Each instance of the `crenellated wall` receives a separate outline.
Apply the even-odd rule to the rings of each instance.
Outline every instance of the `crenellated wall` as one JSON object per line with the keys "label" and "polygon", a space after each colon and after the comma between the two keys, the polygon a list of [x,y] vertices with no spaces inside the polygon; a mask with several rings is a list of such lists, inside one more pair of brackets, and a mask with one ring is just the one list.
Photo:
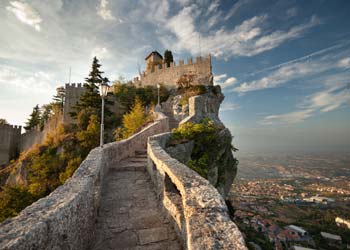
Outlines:
{"label": "crenellated wall", "polygon": [[22,211],[18,216],[5,221],[0,226],[0,249],[13,250],[83,249],[89,249],[93,237],[96,214],[98,210],[101,193],[101,186],[110,165],[117,163],[121,160],[134,155],[136,151],[146,148],[147,138],[152,135],[169,131],[168,118],[158,113],[158,120],[148,126],[138,133],[123,141],[106,144],[103,148],[98,147],[92,150],[73,175],[65,184],[59,187],[48,196],[39,200]]}
{"label": "crenellated wall", "polygon": [[4,125],[0,125],[0,167],[1,165],[5,165],[12,159],[13,159],[19,154],[20,148],[19,146],[21,142],[21,126],[14,126],[6,124],[2,124]]}
{"label": "crenellated wall", "polygon": [[165,133],[148,138],[148,165],[147,169],[150,174],[159,198],[166,212],[173,223],[175,228],[182,239],[184,243],[184,249],[195,250],[220,249],[224,249],[247,250],[241,233],[238,228],[231,220],[225,202],[222,197],[215,188],[209,182],[194,171],[170,156],[165,150],[166,143],[171,133]]}
{"label": "crenellated wall", "polygon": [[183,60],[179,60],[178,65],[174,62],[170,64],[170,68],[165,64],[155,67],[154,71],[147,73],[143,72],[139,79],[138,77],[134,78],[134,84],[137,85],[145,86],[149,85],[154,86],[159,83],[169,88],[173,88],[177,86],[176,84],[178,80],[182,75],[187,74],[193,74],[195,77],[195,83],[198,84],[209,85],[213,85],[212,78],[212,74],[211,57],[210,55],[205,58],[198,57],[194,60],[190,57],[185,64]]}

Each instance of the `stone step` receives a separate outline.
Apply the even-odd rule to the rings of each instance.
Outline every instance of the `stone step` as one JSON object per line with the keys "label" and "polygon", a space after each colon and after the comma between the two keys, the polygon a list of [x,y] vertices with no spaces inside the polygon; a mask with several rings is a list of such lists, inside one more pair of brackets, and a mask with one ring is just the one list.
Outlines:
{"label": "stone step", "polygon": [[147,149],[143,149],[145,150],[137,150],[135,151],[135,155],[143,155],[147,154]]}
{"label": "stone step", "polygon": [[125,171],[141,171],[145,172],[146,170],[146,164],[124,164],[119,166],[115,168],[114,167],[114,171],[122,172]]}
{"label": "stone step", "polygon": [[142,155],[145,157],[137,157],[131,158],[126,161],[130,162],[143,163],[147,163],[147,155]]}
{"label": "stone step", "polygon": [[147,159],[147,154],[141,154],[139,155],[135,155],[134,158],[141,159]]}

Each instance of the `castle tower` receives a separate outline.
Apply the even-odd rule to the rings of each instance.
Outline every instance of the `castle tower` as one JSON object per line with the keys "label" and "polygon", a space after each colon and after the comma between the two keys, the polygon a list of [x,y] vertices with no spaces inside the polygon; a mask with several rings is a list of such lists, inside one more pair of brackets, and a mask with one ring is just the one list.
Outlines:
{"label": "castle tower", "polygon": [[0,165],[4,165],[8,164],[10,160],[15,158],[17,157],[19,153],[19,149],[21,141],[21,126],[15,126],[4,124],[5,125],[0,125]]}
{"label": "castle tower", "polygon": [[73,111],[74,111],[74,107],[79,100],[81,95],[84,93],[85,89],[81,83],[77,84],[73,83],[71,84],[65,84],[65,100],[64,104],[63,113],[64,118],[63,119],[65,124],[75,123],[76,121],[72,119],[69,113]]}
{"label": "castle tower", "polygon": [[153,72],[154,72],[155,66],[162,65],[163,61],[163,57],[162,56],[159,52],[155,51],[153,51],[145,58],[146,62],[146,74]]}

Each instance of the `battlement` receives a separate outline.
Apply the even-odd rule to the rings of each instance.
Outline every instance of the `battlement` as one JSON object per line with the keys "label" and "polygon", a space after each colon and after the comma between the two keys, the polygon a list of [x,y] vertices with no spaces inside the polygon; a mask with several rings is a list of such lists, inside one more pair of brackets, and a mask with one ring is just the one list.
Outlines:
{"label": "battlement", "polygon": [[187,74],[194,74],[200,81],[197,82],[197,84],[210,85],[214,84],[210,81],[210,77],[212,74],[211,60],[211,56],[209,54],[206,58],[201,57],[191,58],[193,57],[188,58],[186,62],[181,59],[176,62],[172,62],[169,66],[164,63],[163,64],[155,65],[153,71],[143,72],[141,73],[140,77],[135,77],[133,80],[134,84],[138,84],[143,86],[148,85],[154,86],[158,83],[161,83],[170,88],[176,87],[176,82],[182,75]]}
{"label": "battlement", "polygon": [[211,64],[211,57],[209,54],[208,56],[204,58],[200,56],[201,57],[196,57],[194,62],[193,57],[188,58],[186,62],[183,61],[185,60],[180,59],[176,65],[176,61],[170,63],[169,67],[164,63],[160,65],[155,66],[154,71],[148,73],[144,72],[143,73],[144,76],[158,72],[161,70],[173,70],[174,68],[181,67],[185,67],[190,65],[207,63]]}
{"label": "battlement", "polygon": [[22,128],[22,126],[17,125],[1,124],[0,125],[0,129],[7,130],[16,130],[20,132]]}
{"label": "battlement", "polygon": [[66,90],[72,88],[83,88],[84,87],[82,83],[66,83],[65,86]]}

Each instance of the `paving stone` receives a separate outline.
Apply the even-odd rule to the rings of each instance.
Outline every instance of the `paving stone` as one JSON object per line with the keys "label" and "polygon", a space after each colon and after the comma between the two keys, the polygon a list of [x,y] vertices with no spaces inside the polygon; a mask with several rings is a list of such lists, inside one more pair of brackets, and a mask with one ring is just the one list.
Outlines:
{"label": "paving stone", "polygon": [[[142,250],[178,250],[182,249],[174,230],[158,206],[158,202],[154,193],[151,180],[146,171],[139,171],[140,167],[146,169],[147,160],[144,155],[137,155],[136,157],[128,159],[116,165],[111,167],[102,190],[101,203],[97,219],[94,243],[91,250],[117,250],[121,249]],[[121,166],[124,167],[123,171],[119,171]]]}
{"label": "paving stone", "polygon": [[167,228],[160,227],[158,228],[154,228],[139,230],[137,234],[138,234],[140,244],[143,245],[160,241],[167,240],[168,238]]}

